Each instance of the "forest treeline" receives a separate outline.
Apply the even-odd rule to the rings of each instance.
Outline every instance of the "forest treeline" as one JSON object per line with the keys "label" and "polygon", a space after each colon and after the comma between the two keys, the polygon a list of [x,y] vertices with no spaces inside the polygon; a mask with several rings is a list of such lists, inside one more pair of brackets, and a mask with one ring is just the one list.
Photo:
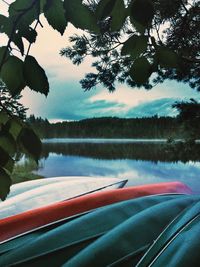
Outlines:
{"label": "forest treeline", "polygon": [[33,115],[32,115],[27,119],[37,134],[42,138],[168,138],[185,138],[186,134],[183,130],[182,126],[176,118],[170,117],[158,117],[158,116],[139,118],[127,118],[107,117],[86,119],[78,121],[66,121],[55,123],[50,123],[47,119],[37,118]]}

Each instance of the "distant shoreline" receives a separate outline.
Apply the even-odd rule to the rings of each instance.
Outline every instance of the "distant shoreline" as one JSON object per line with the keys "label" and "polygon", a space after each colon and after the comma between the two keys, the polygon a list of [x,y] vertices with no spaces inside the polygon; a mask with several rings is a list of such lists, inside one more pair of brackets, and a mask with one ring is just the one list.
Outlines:
{"label": "distant shoreline", "polygon": [[145,118],[123,119],[117,118],[108,117],[104,118],[98,118],[72,122],[66,122],[51,124],[47,121],[40,119],[33,121],[31,124],[38,135],[42,138],[70,138],[77,140],[83,138],[90,139],[94,139],[96,138],[102,141],[102,139],[118,139],[122,140],[127,139],[131,140],[136,139],[142,139],[142,141],[151,140],[159,139],[158,143],[159,142],[166,142],[167,138],[180,139],[184,138],[189,135],[185,132],[184,132],[181,125],[176,118],[166,117],[153,117]]}
{"label": "distant shoreline", "polygon": [[[158,139],[159,138],[154,139],[150,138],[151,139],[135,138],[136,139],[130,138],[46,138],[41,140],[44,143],[165,143],[169,140],[164,138]],[[185,140],[183,139],[175,139],[174,142],[182,142]],[[194,142],[199,143],[200,143],[200,139],[199,139]]]}

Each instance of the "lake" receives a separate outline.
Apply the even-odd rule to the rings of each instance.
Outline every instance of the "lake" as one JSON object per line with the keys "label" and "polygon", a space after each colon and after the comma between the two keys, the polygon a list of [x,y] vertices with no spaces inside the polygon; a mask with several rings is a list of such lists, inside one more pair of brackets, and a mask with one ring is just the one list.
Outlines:
{"label": "lake", "polygon": [[186,151],[185,148],[180,146],[176,151],[169,149],[166,145],[165,140],[151,140],[145,139],[141,140],[127,139],[48,139],[43,141],[43,150],[39,168],[36,173],[46,177],[65,176],[95,176],[125,178],[129,180],[127,185],[134,185],[170,181],[179,181],[183,182],[193,189],[194,193],[200,193],[200,144],[196,145],[194,151]]}

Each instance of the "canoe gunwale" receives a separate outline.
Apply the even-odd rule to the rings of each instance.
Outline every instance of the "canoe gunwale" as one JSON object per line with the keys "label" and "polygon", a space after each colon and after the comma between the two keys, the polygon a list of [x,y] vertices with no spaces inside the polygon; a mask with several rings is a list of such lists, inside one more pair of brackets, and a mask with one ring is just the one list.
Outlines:
{"label": "canoe gunwale", "polygon": [[57,247],[56,249],[52,249],[51,251],[40,253],[42,254],[38,254],[25,259],[25,260],[16,261],[14,264],[16,265],[25,263],[25,261],[28,265],[28,262],[35,259],[39,259],[39,258],[53,253],[58,251],[59,250],[66,249],[68,247],[73,246],[78,244],[83,243],[86,241],[93,240],[91,239],[96,239],[102,236],[107,232],[105,231],[100,233],[99,233],[95,235],[87,237],[88,238],[81,239],[70,243],[64,246]]}
{"label": "canoe gunwale", "polygon": [[127,255],[108,265],[106,266],[109,267],[115,267],[120,265],[118,264],[124,263],[122,262],[129,260],[127,259],[131,259],[131,258],[136,256],[136,255],[141,253],[143,252],[145,253],[149,247],[150,247],[152,243],[148,243],[148,244],[143,246],[137,250],[127,254]]}
{"label": "canoe gunwale", "polygon": [[[170,245],[179,235],[180,234],[197,219],[199,219],[200,218],[200,214],[199,214],[195,216],[185,224],[177,231],[175,233],[172,237],[163,244],[163,246],[160,251],[157,252],[155,256],[146,267],[150,267],[153,266],[153,265],[160,256]],[[143,256],[136,266],[136,267],[140,267],[141,262],[143,258],[144,257],[146,256],[148,252],[153,246],[155,244],[152,244]],[[153,242],[155,243],[157,241]]]}

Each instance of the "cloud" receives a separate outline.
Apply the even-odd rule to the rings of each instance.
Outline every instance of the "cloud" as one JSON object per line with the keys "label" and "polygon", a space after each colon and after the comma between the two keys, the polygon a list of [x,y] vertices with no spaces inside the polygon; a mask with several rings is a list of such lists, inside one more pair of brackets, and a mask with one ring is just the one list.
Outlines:
{"label": "cloud", "polygon": [[55,30],[52,29],[47,22],[44,16],[42,14],[41,21],[44,28],[38,27],[37,30],[38,34],[36,42],[32,45],[30,53],[35,56],[39,63],[45,70],[47,72],[50,79],[55,79],[60,81],[64,80],[73,79],[79,79],[84,76],[85,73],[91,71],[91,62],[92,64],[91,58],[88,57],[79,67],[75,66],[68,58],[63,57],[59,54],[61,49],[70,46],[69,37],[75,33],[80,35],[83,31],[79,29],[74,28],[73,25],[69,24],[65,31],[64,35],[62,36]]}
{"label": "cloud", "polygon": [[92,103],[87,99],[87,97],[80,99],[72,99],[67,101],[66,104],[60,105],[59,107],[57,106],[53,109],[47,109],[47,116],[53,119],[58,118],[64,120],[78,120],[82,119],[96,117],[120,115],[119,114],[120,107],[124,106],[117,103],[103,101],[99,101]]}
{"label": "cloud", "polygon": [[29,108],[28,114],[35,114],[36,116],[40,116],[45,117],[49,119],[64,119],[68,120],[74,119],[74,120],[82,118],[81,111],[83,104],[87,98],[91,97],[94,92],[88,92],[84,93],[80,86],[78,82],[75,81],[61,82],[52,81],[49,94],[47,98],[42,95],[29,90],[29,89],[24,90],[23,97],[21,101],[25,106]]}
{"label": "cloud", "polygon": [[38,116],[46,117],[52,121],[55,120],[78,120],[90,117],[94,117],[109,116],[119,115],[119,111],[126,106],[117,102],[111,101],[102,100],[98,101],[91,101],[91,99],[95,94],[100,92],[101,88],[85,92],[82,90],[78,81],[58,82],[54,81],[51,85],[50,92],[47,98],[43,96],[28,89],[24,91],[22,100],[21,101],[25,106],[29,107],[28,114],[34,114]]}
{"label": "cloud", "polygon": [[179,99],[173,98],[161,98],[163,99],[154,100],[149,102],[143,103],[139,105],[128,110],[127,114],[126,112],[126,117],[140,117],[157,115],[160,116],[175,116],[177,115],[177,111],[176,110],[172,108],[172,104]]}
{"label": "cloud", "polygon": [[[177,114],[175,109],[172,109],[172,104],[176,101],[186,99],[186,95],[187,90],[185,89],[184,97],[180,98],[181,94],[174,89],[174,97],[172,92],[166,90],[164,86],[163,91],[162,89],[155,90],[151,95],[149,90],[147,96],[145,90],[131,89],[127,87],[119,89],[119,92],[116,91],[116,95],[107,92],[106,90],[99,87],[90,91],[83,92],[78,81],[71,80],[65,81],[58,81],[53,79],[51,82],[50,92],[47,98],[39,94],[26,89],[23,94],[22,103],[29,108],[28,114],[34,114],[37,116],[45,117],[52,121],[57,120],[78,120],[86,118],[108,116],[114,116],[130,118],[131,117],[140,117],[157,115],[160,116],[174,116]],[[165,97],[167,92],[171,97]],[[190,94],[187,99],[191,98]],[[183,92],[184,88],[182,88]]]}
{"label": "cloud", "polygon": [[92,114],[98,117],[101,116],[119,116],[119,115],[121,112],[126,106],[125,104],[116,102],[112,102],[104,100],[101,100],[92,102],[87,100],[87,113],[94,113]]}
{"label": "cloud", "polygon": [[143,103],[164,98],[176,98],[180,100],[184,100],[188,99],[192,97],[200,99],[200,97],[199,93],[189,87],[189,86],[182,83],[178,83],[174,81],[167,81],[162,84],[159,84],[152,89],[151,90],[147,90],[143,88],[137,89],[139,88],[131,88],[125,85],[117,84],[116,89],[113,93],[110,93],[106,90],[102,90],[91,98],[91,101],[104,100],[110,101],[113,102],[123,103],[127,105],[127,108],[134,107],[135,107]]}

